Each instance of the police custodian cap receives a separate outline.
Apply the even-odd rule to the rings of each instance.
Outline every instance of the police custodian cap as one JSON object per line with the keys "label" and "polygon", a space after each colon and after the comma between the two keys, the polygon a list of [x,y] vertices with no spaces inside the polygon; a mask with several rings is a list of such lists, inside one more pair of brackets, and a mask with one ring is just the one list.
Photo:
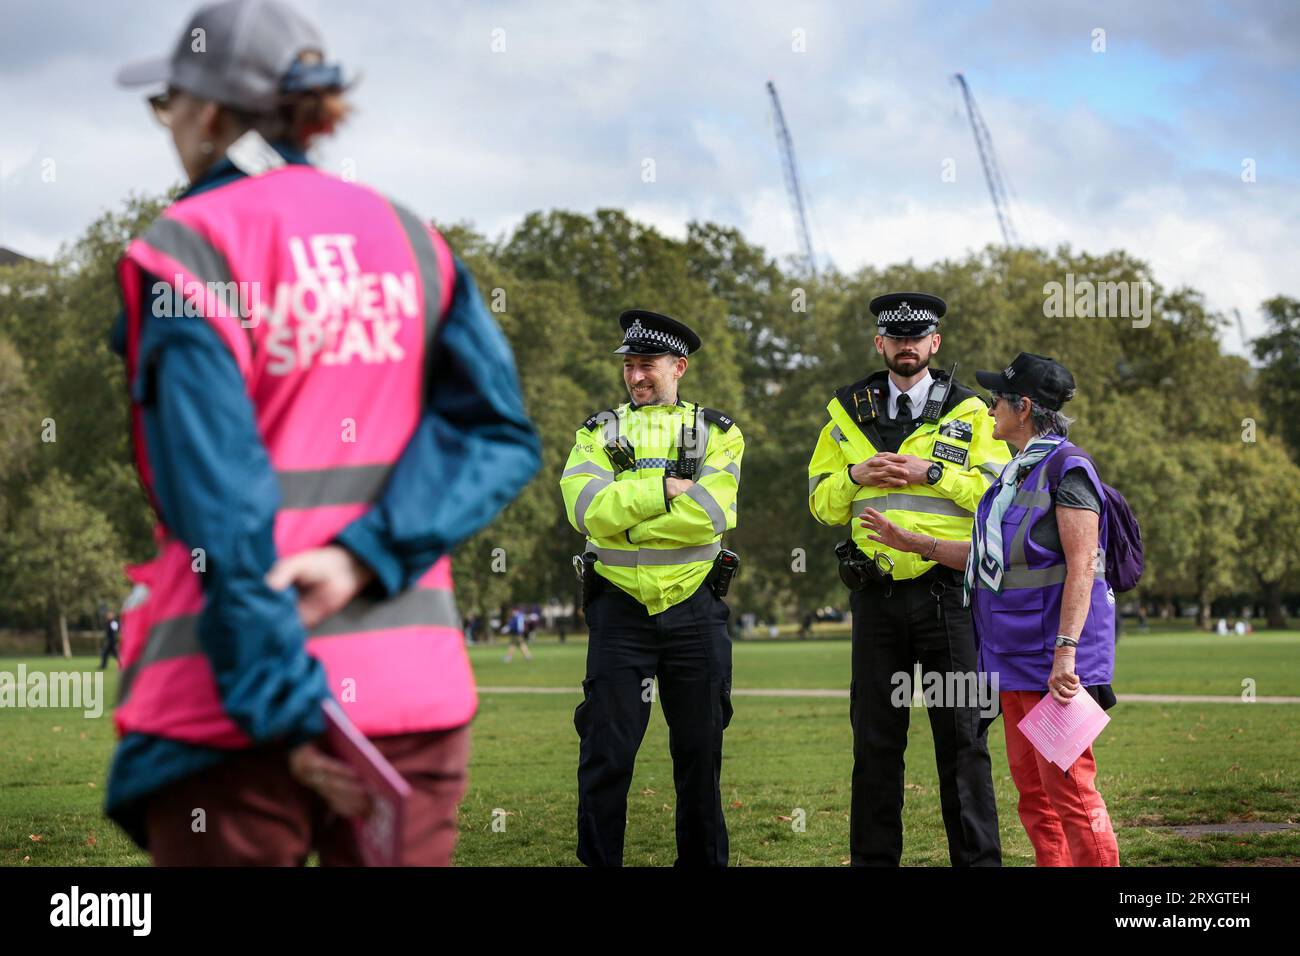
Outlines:
{"label": "police custodian cap", "polygon": [[903,292],[880,295],[871,300],[869,307],[872,314],[877,318],[878,334],[888,337],[916,338],[938,331],[939,320],[947,312],[946,302],[938,296],[922,293]]}
{"label": "police custodian cap", "polygon": [[686,325],[668,316],[647,310],[634,309],[623,312],[619,318],[620,327],[625,331],[622,345],[613,351],[617,354],[661,355],[670,354],[685,357],[699,350],[702,345],[700,337]]}

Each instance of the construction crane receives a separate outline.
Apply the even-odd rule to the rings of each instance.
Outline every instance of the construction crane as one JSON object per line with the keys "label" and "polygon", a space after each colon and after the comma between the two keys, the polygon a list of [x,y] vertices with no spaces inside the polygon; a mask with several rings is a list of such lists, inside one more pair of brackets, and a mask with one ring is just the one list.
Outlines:
{"label": "construction crane", "polygon": [[766,85],[772,104],[778,145],[782,160],[786,187],[793,214],[803,267],[809,275],[816,279],[816,263],[803,194],[798,175],[793,144],[774,83],[769,80]]}
{"label": "construction crane", "polygon": [[995,211],[1004,242],[1008,247],[1019,245],[1019,240],[1010,217],[1010,206],[1005,185],[997,160],[990,134],[964,77],[960,72],[952,77],[960,87]]}
{"label": "construction crane", "polygon": [[1233,308],[1233,312],[1238,326],[1243,350],[1249,352],[1252,339],[1248,336],[1240,310],[1237,308]]}

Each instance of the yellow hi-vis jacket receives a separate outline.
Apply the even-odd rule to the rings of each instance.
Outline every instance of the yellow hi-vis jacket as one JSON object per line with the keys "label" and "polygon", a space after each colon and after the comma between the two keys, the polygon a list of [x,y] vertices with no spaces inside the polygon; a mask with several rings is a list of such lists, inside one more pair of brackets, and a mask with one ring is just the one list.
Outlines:
{"label": "yellow hi-vis jacket", "polygon": [[[633,406],[630,402],[590,417],[580,429],[560,480],[567,518],[577,531],[587,536],[587,549],[597,554],[596,572],[643,604],[649,614],[657,614],[688,598],[701,585],[721,547],[722,533],[737,526],[736,504],[744,442],[740,429],[723,413],[679,401],[677,405]],[[692,488],[669,501],[666,494],[666,471],[670,460],[676,460],[682,424],[700,429],[699,464]],[[635,467],[617,473],[605,445],[620,436],[629,440],[635,454]]]}
{"label": "yellow hi-vis jacket", "polygon": [[[1011,456],[1005,443],[992,438],[993,423],[981,398],[955,381],[938,422],[921,422],[903,441],[897,451],[942,463],[944,476],[935,484],[920,483],[896,489],[857,485],[849,475],[849,468],[878,454],[879,433],[865,415],[855,415],[852,394],[865,387],[875,391],[880,416],[887,415],[888,372],[881,372],[838,390],[828,405],[830,420],[823,428],[809,464],[809,507],[814,517],[825,525],[851,524],[851,538],[867,556],[882,552],[894,561],[893,578],[903,580],[917,577],[935,564],[914,553],[900,552],[872,540],[856,518],[869,506],[885,514],[890,521],[902,528],[941,539],[969,539],[978,502]],[[937,372],[935,379],[946,377],[946,373]]]}

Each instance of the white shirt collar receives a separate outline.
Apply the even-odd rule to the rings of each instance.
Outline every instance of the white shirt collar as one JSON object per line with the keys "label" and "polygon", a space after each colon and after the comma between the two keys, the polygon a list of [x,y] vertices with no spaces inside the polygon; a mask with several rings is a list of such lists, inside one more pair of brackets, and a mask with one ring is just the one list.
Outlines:
{"label": "white shirt collar", "polygon": [[[929,392],[933,380],[927,368],[923,377],[907,391],[911,406],[912,415],[914,419],[919,417]],[[888,416],[892,419],[897,417],[898,396],[902,393],[893,378],[889,376]]]}

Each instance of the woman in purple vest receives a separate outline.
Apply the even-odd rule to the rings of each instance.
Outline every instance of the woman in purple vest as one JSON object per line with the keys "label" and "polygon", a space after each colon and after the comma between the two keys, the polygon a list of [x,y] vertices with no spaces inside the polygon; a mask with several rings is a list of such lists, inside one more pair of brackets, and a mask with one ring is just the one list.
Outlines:
{"label": "woman in purple vest", "polygon": [[1075,394],[1074,379],[1064,367],[1050,358],[1022,353],[1002,372],[977,372],[977,381],[993,394],[994,436],[1019,450],[981,500],[970,541],[942,541],[900,529],[869,508],[862,519],[878,541],[897,549],[928,554],[946,566],[966,569],[966,585],[975,620],[982,671],[997,675],[1010,769],[1020,795],[1018,810],[1041,866],[1119,866],[1118,847],[1104,801],[1095,786],[1096,764],[1089,746],[1065,773],[1039,755],[1017,726],[1046,692],[1066,704],[1083,689],[1104,708],[1113,707],[1115,600],[1104,574],[1105,535],[1103,486],[1090,459],[1065,440],[1071,420],[1060,409]]}

